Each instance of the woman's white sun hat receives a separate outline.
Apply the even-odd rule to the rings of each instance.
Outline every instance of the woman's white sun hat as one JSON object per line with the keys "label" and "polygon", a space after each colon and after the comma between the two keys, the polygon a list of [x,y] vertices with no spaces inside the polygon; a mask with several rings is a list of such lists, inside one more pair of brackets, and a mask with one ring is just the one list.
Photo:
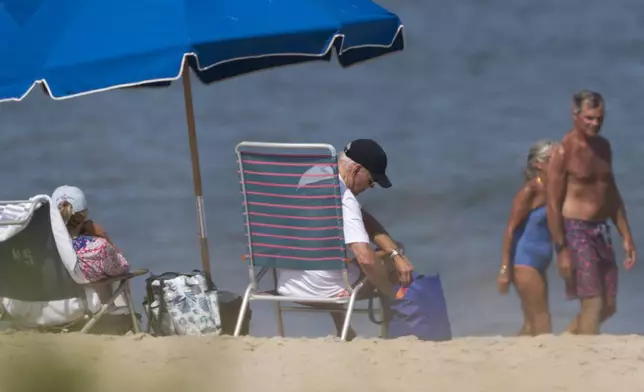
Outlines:
{"label": "woman's white sun hat", "polygon": [[68,202],[71,204],[73,213],[77,213],[82,211],[87,210],[88,206],[84,193],[77,187],[65,185],[59,187],[55,189],[51,197],[55,205],[58,206],[63,202]]}

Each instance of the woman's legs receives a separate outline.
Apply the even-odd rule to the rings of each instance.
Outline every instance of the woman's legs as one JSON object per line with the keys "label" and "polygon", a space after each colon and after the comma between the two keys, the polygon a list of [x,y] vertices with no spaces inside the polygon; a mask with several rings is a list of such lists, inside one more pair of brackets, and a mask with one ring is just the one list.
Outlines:
{"label": "woman's legs", "polygon": [[518,336],[533,336],[533,329],[531,320],[529,320],[528,315],[528,311],[525,306],[524,301],[521,301],[521,304],[523,316],[523,323],[521,328],[518,334]]}
{"label": "woman's legs", "polygon": [[114,293],[113,288],[111,284],[95,284],[94,289],[99,298],[101,304],[106,304],[110,303],[110,299]]}
{"label": "woman's legs", "polygon": [[522,334],[535,336],[541,334],[551,333],[551,321],[548,303],[548,288],[547,281],[544,275],[534,268],[523,266],[516,266],[514,269],[514,277],[513,281],[521,300],[524,317],[524,328],[522,328]]}

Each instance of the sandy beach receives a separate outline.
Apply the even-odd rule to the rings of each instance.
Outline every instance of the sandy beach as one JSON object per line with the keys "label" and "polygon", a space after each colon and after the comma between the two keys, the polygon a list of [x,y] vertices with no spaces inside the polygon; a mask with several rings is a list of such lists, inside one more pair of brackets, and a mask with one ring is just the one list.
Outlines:
{"label": "sandy beach", "polygon": [[[332,338],[308,339],[205,337],[182,337],[154,338],[143,334],[120,337],[72,334],[58,335],[27,333],[9,333],[0,335],[2,391],[92,390],[96,392],[132,390],[149,391],[275,391],[284,392],[353,390],[358,391],[439,391],[443,392],[488,391],[500,392],[533,391],[644,391],[644,337],[630,336],[507,338],[496,337],[478,338],[463,338],[443,343],[422,342],[407,338],[389,341],[374,339],[358,339],[350,343],[344,343]],[[64,389],[48,389],[43,387],[66,383]]]}

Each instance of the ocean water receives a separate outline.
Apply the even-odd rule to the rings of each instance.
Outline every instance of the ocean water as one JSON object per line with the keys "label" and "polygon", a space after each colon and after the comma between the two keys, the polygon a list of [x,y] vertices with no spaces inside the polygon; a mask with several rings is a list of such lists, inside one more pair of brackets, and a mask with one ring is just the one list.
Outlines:
{"label": "ocean water", "polygon": [[[340,148],[351,139],[369,137],[378,140],[388,153],[393,188],[368,191],[361,200],[407,248],[407,253],[420,273],[441,273],[455,336],[515,334],[522,322],[516,295],[499,296],[494,285],[501,253],[501,234],[507,221],[511,200],[522,181],[521,174],[529,145],[540,138],[560,138],[570,127],[570,98],[577,89],[590,88],[602,92],[608,102],[604,133],[613,142],[615,171],[627,208],[636,243],[644,247],[644,187],[640,180],[644,147],[640,134],[644,113],[640,108],[644,83],[644,8],[632,0],[615,0],[610,7],[598,0],[540,1],[463,0],[459,1],[381,0],[382,4],[400,15],[406,27],[407,50],[345,70],[336,63],[307,64],[262,72],[208,86],[193,86],[213,274],[218,287],[242,293],[247,281],[246,266],[240,261],[244,240],[233,147],[240,141],[329,142]],[[133,265],[157,272],[191,270],[200,266],[196,218],[181,83],[166,89],[115,91],[63,101],[52,101],[37,90],[22,102],[0,104],[0,199],[26,198],[39,193],[51,193],[58,184],[75,184],[87,192],[92,217],[103,225]],[[606,333],[644,333],[644,269],[641,265],[628,272],[621,270],[618,314],[603,327]],[[299,314],[285,316],[288,336],[318,336],[333,333],[330,316]],[[556,332],[562,330],[578,309],[577,303],[564,301],[562,281],[552,268],[550,297]],[[272,305],[253,302],[252,333],[261,337],[276,334]],[[353,322],[359,333],[374,336],[379,330],[360,315]],[[137,306],[141,307],[144,280],[134,282]]]}

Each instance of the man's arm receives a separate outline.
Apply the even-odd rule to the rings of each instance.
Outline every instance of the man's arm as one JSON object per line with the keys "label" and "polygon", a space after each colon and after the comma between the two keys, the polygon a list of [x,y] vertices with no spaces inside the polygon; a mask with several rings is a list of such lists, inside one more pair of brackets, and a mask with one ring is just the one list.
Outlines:
{"label": "man's arm", "polygon": [[371,241],[384,251],[389,254],[398,248],[398,244],[394,241],[386,230],[379,221],[363,208],[361,210],[365,228]]}
{"label": "man's arm", "polygon": [[374,251],[371,248],[368,243],[362,242],[356,242],[348,244],[349,249],[351,250],[362,270],[365,274],[368,280],[382,293],[390,298],[394,298],[395,294],[392,286],[388,278],[385,266],[376,259]]}
{"label": "man's arm", "polygon": [[618,188],[612,169],[612,152],[610,144],[606,139],[608,152],[607,156],[610,166],[611,164],[610,183],[610,199],[613,204],[611,207],[611,219],[615,225],[619,233],[626,242],[633,244],[632,237],[624,203]]}
{"label": "man's arm", "polygon": [[343,222],[345,239],[347,246],[351,251],[355,257],[360,267],[370,282],[382,293],[392,298],[394,297],[393,288],[389,281],[387,272],[385,266],[376,258],[373,250],[370,245],[370,241],[361,212],[361,208],[355,197],[343,197]]}
{"label": "man's arm", "polygon": [[564,147],[561,145],[554,149],[547,170],[547,215],[548,225],[555,247],[562,247],[565,243],[562,209],[566,193],[567,177],[567,173]]}
{"label": "man's arm", "polygon": [[[371,241],[379,247],[387,257],[391,257],[392,252],[401,247],[397,242],[393,240],[387,231],[377,219],[363,208],[361,211],[365,227],[369,236]],[[400,283],[405,286],[411,282],[411,274],[413,270],[413,266],[409,260],[400,253],[392,258],[397,272]]]}
{"label": "man's arm", "polygon": [[611,213],[611,218],[617,229],[619,233],[625,241],[631,243],[633,242],[629,224],[628,221],[625,206],[622,198],[617,186],[614,177],[611,180],[612,183],[611,188],[613,189],[613,193],[612,197],[615,202],[615,207],[612,214]]}

